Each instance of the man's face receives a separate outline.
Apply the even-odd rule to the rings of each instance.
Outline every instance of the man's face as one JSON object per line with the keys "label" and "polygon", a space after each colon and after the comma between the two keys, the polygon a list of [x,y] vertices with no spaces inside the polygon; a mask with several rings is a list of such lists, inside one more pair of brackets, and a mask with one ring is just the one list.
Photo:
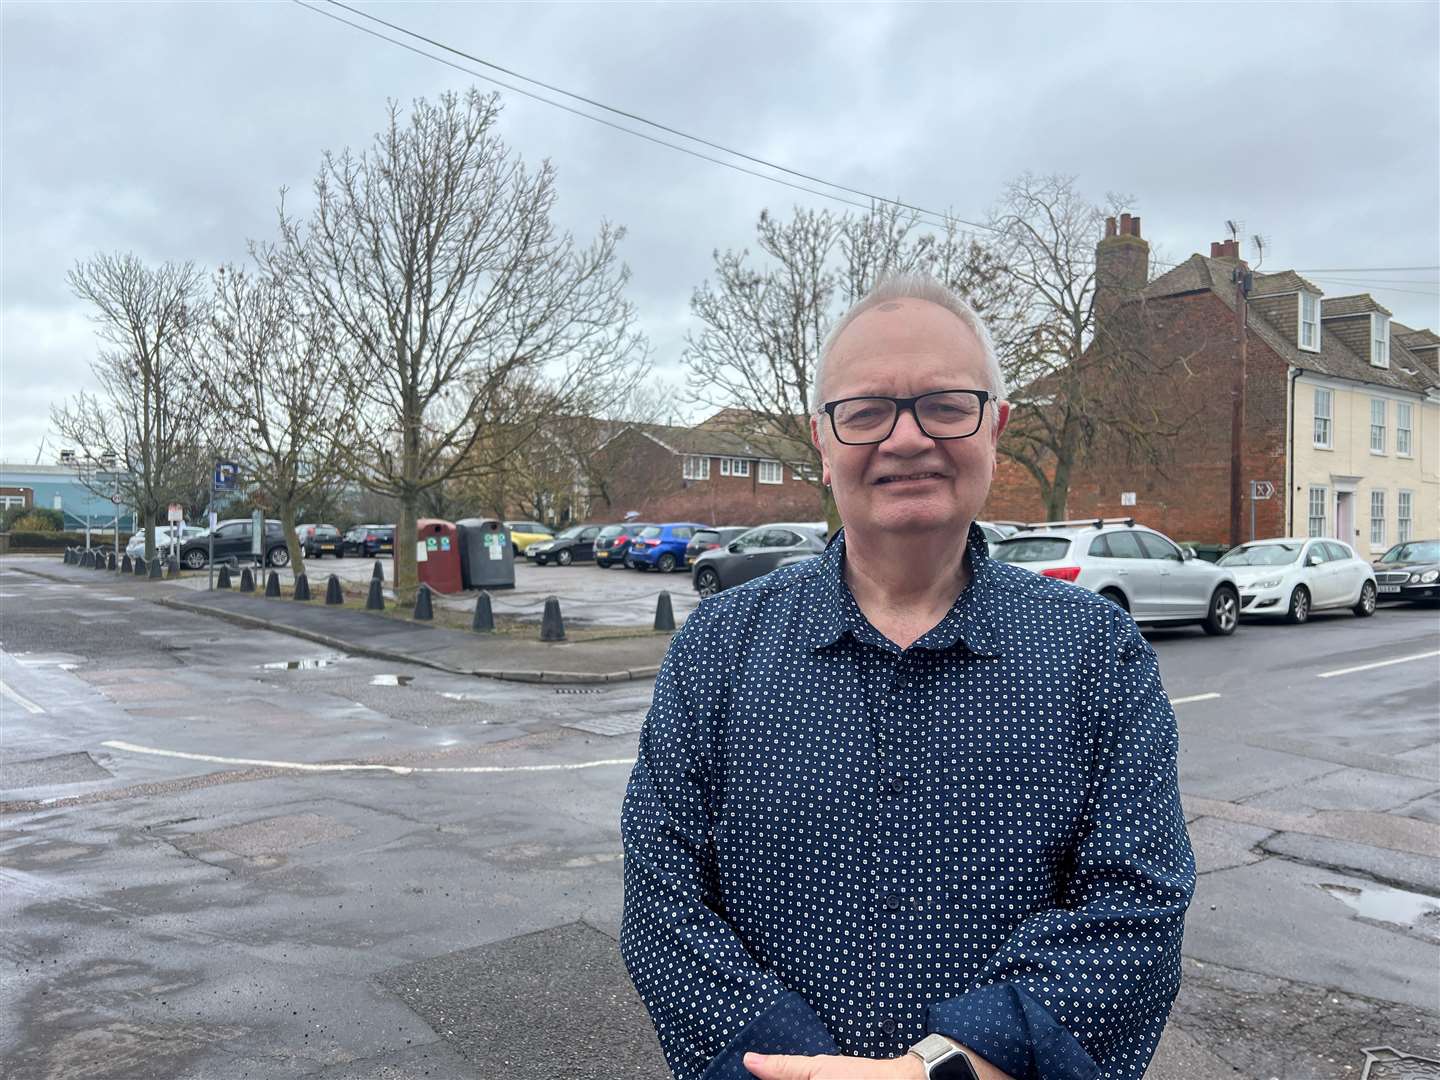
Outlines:
{"label": "man's face", "polygon": [[[831,486],[843,522],[856,530],[908,532],[942,528],[962,529],[980,513],[994,475],[996,442],[1008,416],[1008,407],[990,402],[981,428],[969,438],[936,440],[924,434],[911,411],[902,411],[890,436],[881,444],[850,445],[839,442],[826,415],[812,419],[812,437],[822,456],[824,481]],[[878,305],[854,319],[835,343],[826,365],[820,398],[822,402],[863,395],[909,397],[943,389],[989,389],[984,354],[978,338],[956,315],[928,301],[908,299]]]}

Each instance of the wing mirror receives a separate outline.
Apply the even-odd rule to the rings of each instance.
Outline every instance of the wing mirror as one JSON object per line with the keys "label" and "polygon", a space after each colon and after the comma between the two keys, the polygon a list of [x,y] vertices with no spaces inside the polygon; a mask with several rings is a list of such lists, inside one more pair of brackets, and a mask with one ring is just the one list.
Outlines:
{"label": "wing mirror", "polygon": [[1183,561],[1191,561],[1198,557],[1194,547],[1187,546],[1182,549],[1182,557]]}
{"label": "wing mirror", "polygon": [[727,551],[732,554],[740,553],[741,549],[737,542],[731,542],[727,547]]}
{"label": "wing mirror", "polygon": [[1322,561],[1321,557],[1317,554],[1312,553],[1307,558],[1306,565],[1312,567],[1320,565]]}

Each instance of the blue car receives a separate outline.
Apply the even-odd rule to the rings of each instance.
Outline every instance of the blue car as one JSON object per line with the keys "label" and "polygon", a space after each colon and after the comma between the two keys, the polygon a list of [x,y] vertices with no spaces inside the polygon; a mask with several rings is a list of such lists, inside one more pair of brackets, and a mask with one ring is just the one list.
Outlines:
{"label": "blue car", "polygon": [[641,570],[655,569],[667,573],[686,567],[686,547],[696,531],[708,527],[702,524],[691,522],[652,525],[644,527],[631,542],[626,561],[633,562],[635,568]]}

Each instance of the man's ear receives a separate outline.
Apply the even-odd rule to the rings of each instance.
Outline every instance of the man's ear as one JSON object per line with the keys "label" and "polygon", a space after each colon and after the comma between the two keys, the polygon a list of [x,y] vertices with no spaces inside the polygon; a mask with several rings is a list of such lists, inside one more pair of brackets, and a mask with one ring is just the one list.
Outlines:
{"label": "man's ear", "polygon": [[829,464],[822,434],[822,426],[819,416],[811,414],[810,425],[812,445],[820,452],[822,463],[822,484],[830,486]]}
{"label": "man's ear", "polygon": [[1002,401],[995,401],[995,420],[992,433],[992,446],[996,443],[1001,433],[1007,425],[1010,412],[1010,404]]}

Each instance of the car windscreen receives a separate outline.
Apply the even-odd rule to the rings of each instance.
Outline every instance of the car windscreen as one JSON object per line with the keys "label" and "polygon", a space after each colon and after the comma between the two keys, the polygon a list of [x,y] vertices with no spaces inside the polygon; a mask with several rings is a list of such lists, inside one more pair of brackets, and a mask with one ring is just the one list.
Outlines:
{"label": "car windscreen", "polygon": [[1384,563],[1440,562],[1440,541],[1421,541],[1400,544],[1393,547],[1383,555],[1380,561]]}
{"label": "car windscreen", "polygon": [[658,526],[647,526],[640,531],[637,535],[642,538],[650,539],[662,536],[662,528]]}
{"label": "car windscreen", "polygon": [[696,531],[691,540],[691,544],[707,543],[718,544],[721,540],[721,533],[715,530],[705,529]]}
{"label": "car windscreen", "polygon": [[991,553],[997,560],[1008,563],[1050,562],[1065,558],[1071,546],[1071,539],[1063,537],[1042,536],[1017,538],[1004,541],[994,546]]}
{"label": "car windscreen", "polygon": [[601,530],[598,535],[598,539],[611,539],[623,533],[625,528],[622,526],[607,526]]}
{"label": "car windscreen", "polygon": [[1302,544],[1258,544],[1256,545],[1244,545],[1225,554],[1219,561],[1218,565],[1229,566],[1277,566],[1289,564],[1298,559]]}
{"label": "car windscreen", "polygon": [[573,539],[579,537],[583,530],[583,526],[572,526],[562,531],[556,535],[556,539]]}

